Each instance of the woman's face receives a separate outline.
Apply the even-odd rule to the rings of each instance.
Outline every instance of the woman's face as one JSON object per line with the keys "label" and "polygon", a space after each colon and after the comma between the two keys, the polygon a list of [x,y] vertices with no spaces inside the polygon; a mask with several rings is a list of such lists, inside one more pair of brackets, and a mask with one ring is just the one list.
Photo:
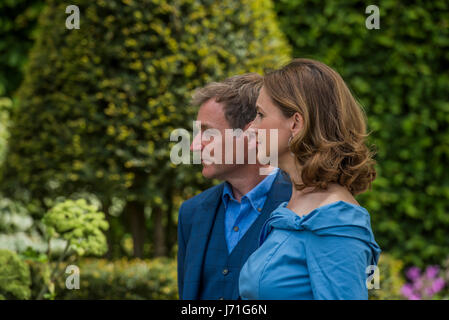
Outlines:
{"label": "woman's face", "polygon": [[[261,156],[270,156],[270,147],[272,142],[277,147],[278,157],[279,157],[278,162],[280,163],[285,154],[290,154],[288,146],[288,139],[292,136],[291,125],[291,120],[285,117],[266,92],[265,88],[263,86],[259,94],[256,104],[257,112],[256,118],[252,123],[251,127],[257,131],[258,139],[258,152],[260,152],[261,135],[266,134],[266,154]],[[276,137],[271,129],[277,130],[277,142]],[[264,129],[265,133],[259,129]]]}

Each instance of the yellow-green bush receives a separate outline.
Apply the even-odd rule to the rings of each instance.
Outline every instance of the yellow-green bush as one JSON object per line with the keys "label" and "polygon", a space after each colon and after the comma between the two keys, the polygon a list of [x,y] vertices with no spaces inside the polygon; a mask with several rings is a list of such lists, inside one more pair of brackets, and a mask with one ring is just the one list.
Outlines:
{"label": "yellow-green bush", "polygon": [[381,253],[378,264],[380,277],[379,281],[380,289],[369,289],[369,299],[374,300],[391,300],[404,299],[400,294],[401,288],[405,281],[402,275],[402,271],[403,265],[402,261],[394,258],[386,253]]}
{"label": "yellow-green bush", "polygon": [[0,249],[0,300],[7,299],[29,299],[31,294],[30,287],[31,283],[29,266],[22,261],[20,257],[14,252],[7,250]]}
{"label": "yellow-green bush", "polygon": [[82,259],[77,265],[80,271],[80,289],[74,289],[70,290],[65,288],[65,273],[58,280],[56,286],[56,299],[178,299],[177,286],[176,261],[172,259],[160,258],[151,260],[144,260],[136,259],[132,260],[122,259],[114,261],[110,261],[103,259]]}

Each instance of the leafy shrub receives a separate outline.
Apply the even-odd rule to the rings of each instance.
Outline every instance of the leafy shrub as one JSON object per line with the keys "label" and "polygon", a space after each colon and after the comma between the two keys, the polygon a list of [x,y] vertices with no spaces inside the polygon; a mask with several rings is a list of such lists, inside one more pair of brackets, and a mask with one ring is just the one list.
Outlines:
{"label": "leafy shrub", "polygon": [[37,299],[41,293],[44,287],[48,293],[43,295],[44,298],[54,297],[54,284],[51,280],[51,265],[48,260],[48,256],[46,254],[38,252],[30,248],[24,252],[20,255],[24,262],[28,265],[30,272],[31,283],[30,284],[31,295],[31,299]]}
{"label": "leafy shrub", "polygon": [[[105,219],[104,213],[98,211],[95,205],[88,204],[85,199],[79,199],[75,201],[69,199],[56,204],[43,216],[42,222],[46,226],[45,231],[49,244],[48,251],[44,258],[48,262],[52,258],[50,240],[55,239],[65,240],[65,247],[63,252],[59,254],[57,262],[51,271],[48,284],[44,280],[37,298],[39,300],[45,297],[54,299],[54,282],[61,276],[62,272],[59,268],[62,261],[67,258],[71,259],[75,259],[79,256],[90,255],[101,255],[105,253],[107,249],[106,238],[102,230],[107,230],[108,224]],[[47,293],[48,289],[51,292]]]}
{"label": "leafy shrub", "polygon": [[27,299],[31,297],[30,284],[31,286],[30,271],[28,265],[22,261],[18,255],[12,251],[0,249],[0,300],[5,299]]}
{"label": "leafy shrub", "polygon": [[151,260],[141,260],[137,259],[131,260],[123,259],[114,261],[110,261],[103,259],[95,259],[90,258],[80,260],[77,265],[80,270],[80,289],[66,290],[64,277],[60,278],[56,285],[56,299],[178,299],[177,286],[176,260],[165,258],[158,258]]}
{"label": "leafy shrub", "polygon": [[69,199],[57,204],[48,211],[43,218],[43,222],[46,226],[46,233],[48,238],[59,237],[67,241],[67,247],[74,251],[81,256],[86,254],[101,255],[105,253],[107,249],[107,242],[103,231],[108,229],[108,225],[103,212],[99,212],[95,206],[87,203],[85,199],[79,199],[75,201]]}

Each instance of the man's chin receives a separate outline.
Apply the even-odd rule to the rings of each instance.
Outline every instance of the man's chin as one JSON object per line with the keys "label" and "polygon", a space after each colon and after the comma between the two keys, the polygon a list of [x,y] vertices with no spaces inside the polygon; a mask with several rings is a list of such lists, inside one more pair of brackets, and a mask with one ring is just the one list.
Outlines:
{"label": "man's chin", "polygon": [[217,172],[213,165],[207,165],[203,163],[202,175],[207,179],[214,179],[216,176]]}
{"label": "man's chin", "polygon": [[202,175],[207,179],[213,179],[226,180],[227,173],[229,172],[230,168],[226,167],[227,166],[213,164],[209,165],[203,163]]}
{"label": "man's chin", "polygon": [[211,179],[226,180],[234,173],[237,168],[237,166],[229,165],[218,165],[214,164],[210,165],[205,165],[207,164],[203,163],[202,175],[207,179]]}

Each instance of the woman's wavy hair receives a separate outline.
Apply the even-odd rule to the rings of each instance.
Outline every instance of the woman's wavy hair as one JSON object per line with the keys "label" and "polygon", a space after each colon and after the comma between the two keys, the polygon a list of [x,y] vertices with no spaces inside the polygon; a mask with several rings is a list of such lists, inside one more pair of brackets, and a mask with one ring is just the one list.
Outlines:
{"label": "woman's wavy hair", "polygon": [[339,74],[323,63],[309,59],[295,59],[280,69],[267,73],[264,78],[264,88],[273,101],[287,118],[291,117],[297,112],[303,116],[303,130],[291,139],[290,148],[300,166],[302,183],[293,182],[297,190],[302,190],[307,187],[314,187],[313,191],[320,189],[327,189],[328,183],[337,183],[345,187],[354,195],[362,193],[371,187],[371,183],[376,177],[375,162],[373,158],[375,153],[366,144],[366,116],[362,108],[355,99]]}

